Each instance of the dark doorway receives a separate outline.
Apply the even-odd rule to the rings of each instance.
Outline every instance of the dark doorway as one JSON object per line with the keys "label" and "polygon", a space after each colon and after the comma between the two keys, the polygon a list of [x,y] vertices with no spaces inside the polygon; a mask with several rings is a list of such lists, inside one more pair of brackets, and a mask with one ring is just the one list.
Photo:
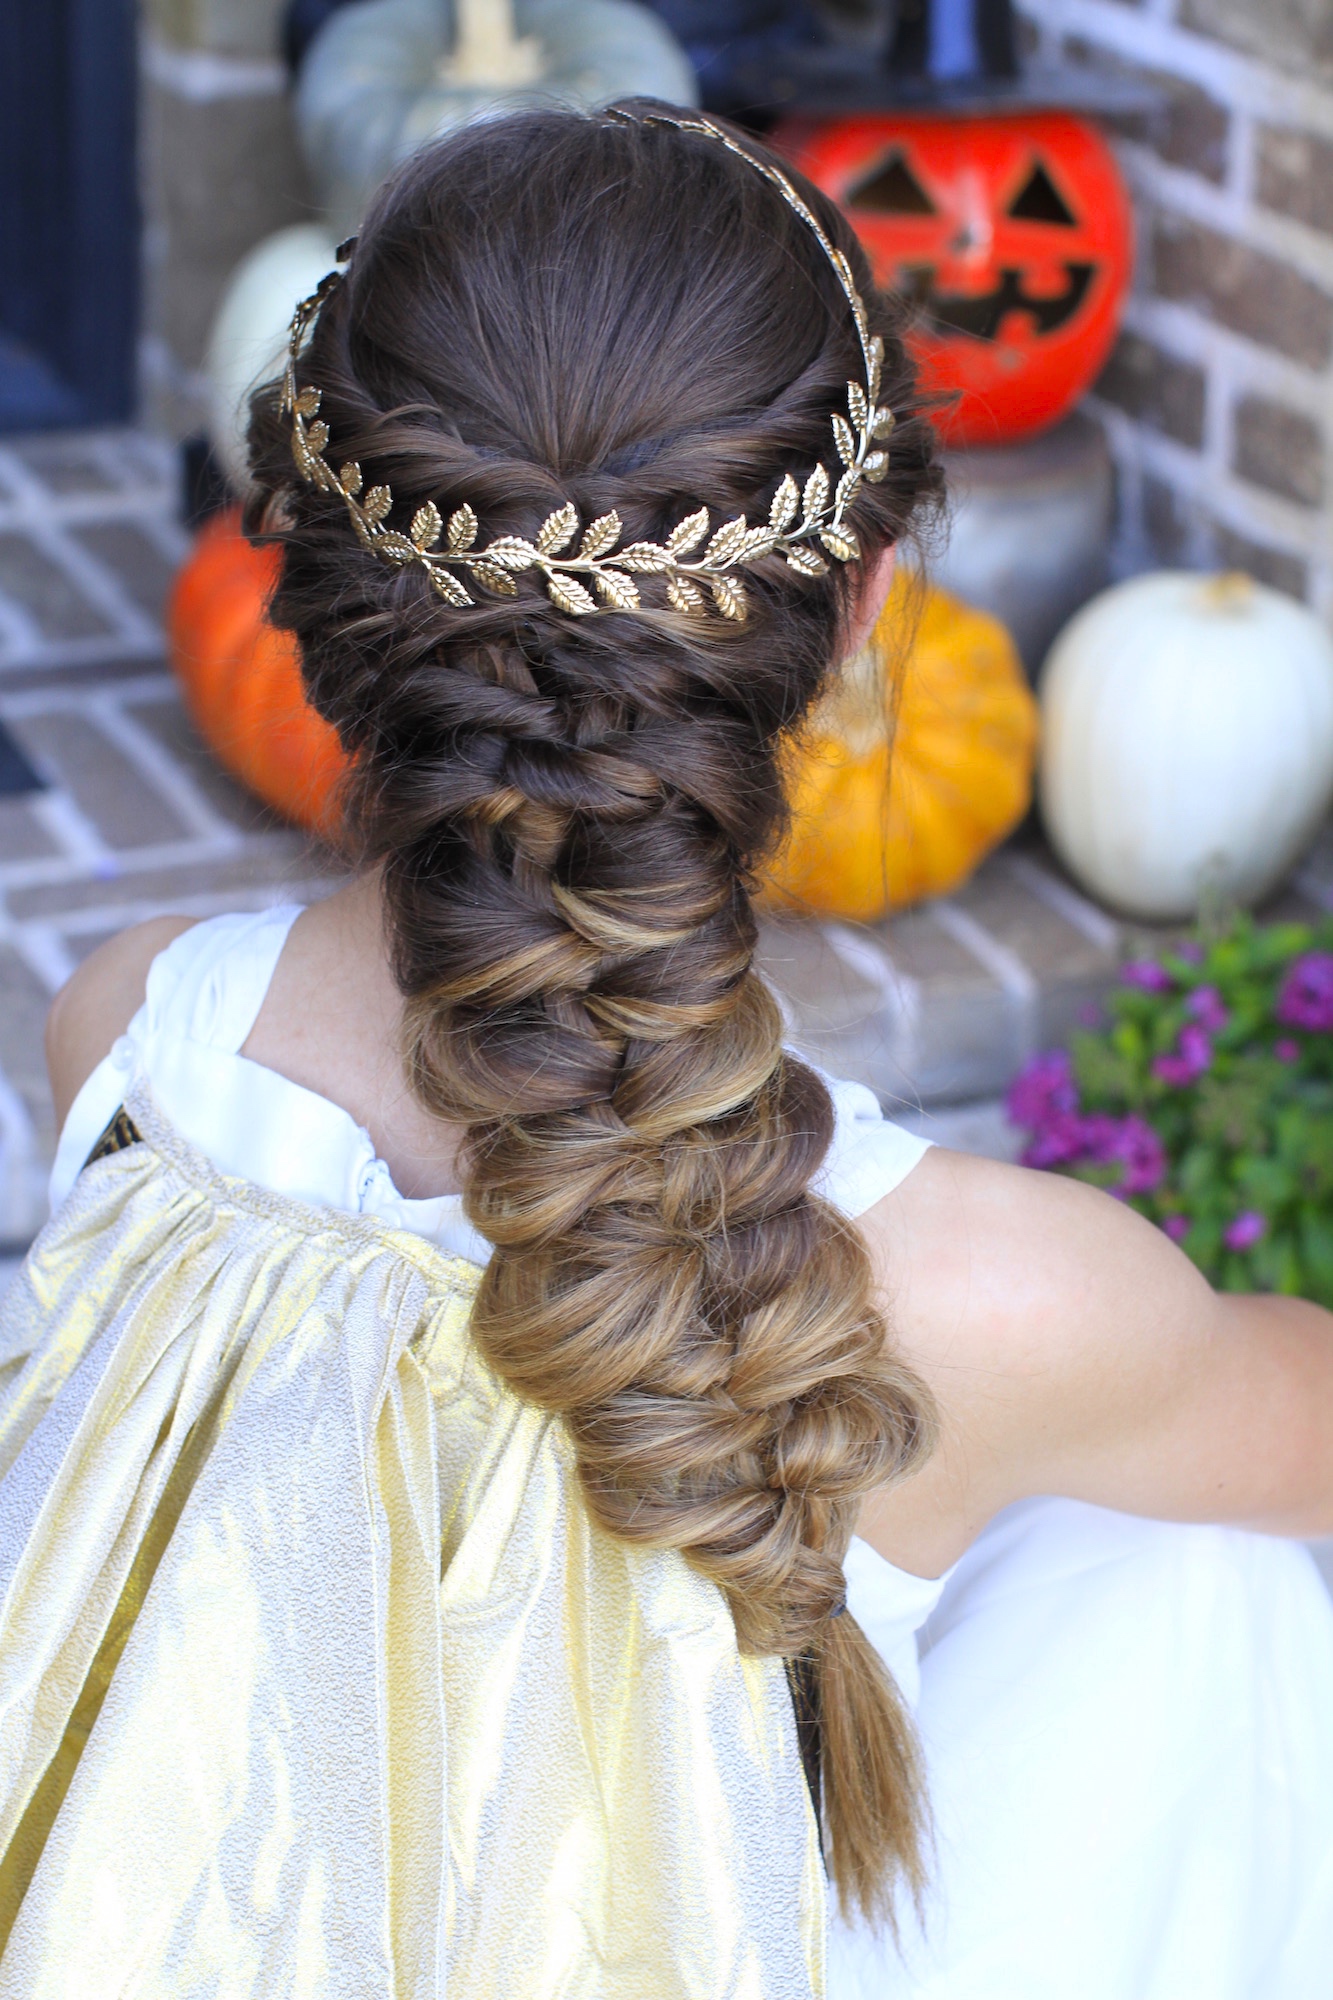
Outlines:
{"label": "dark doorway", "polygon": [[134,0],[0,0],[0,432],[122,420],[133,410],[137,319],[138,223],[135,174],[136,12]]}

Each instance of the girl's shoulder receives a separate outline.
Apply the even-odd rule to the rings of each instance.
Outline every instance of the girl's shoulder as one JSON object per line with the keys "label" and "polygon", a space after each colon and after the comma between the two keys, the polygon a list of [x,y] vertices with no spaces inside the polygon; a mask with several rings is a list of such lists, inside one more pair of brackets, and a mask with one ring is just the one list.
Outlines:
{"label": "girl's shoulder", "polygon": [[53,999],[46,1021],[45,1052],[55,1105],[57,1129],[62,1126],[80,1089],[144,1004],[150,970],[163,954],[184,935],[200,928],[197,918],[166,915],[136,924],[112,936],[86,957]]}
{"label": "girl's shoulder", "polygon": [[81,964],[53,1001],[46,1028],[46,1050],[58,1125],[62,1125],[83,1084],[133,1024],[144,1038],[167,1029],[220,1046],[239,1048],[257,1012],[299,905],[285,905],[256,912],[236,912],[205,919],[167,915],[132,926],[104,942]]}

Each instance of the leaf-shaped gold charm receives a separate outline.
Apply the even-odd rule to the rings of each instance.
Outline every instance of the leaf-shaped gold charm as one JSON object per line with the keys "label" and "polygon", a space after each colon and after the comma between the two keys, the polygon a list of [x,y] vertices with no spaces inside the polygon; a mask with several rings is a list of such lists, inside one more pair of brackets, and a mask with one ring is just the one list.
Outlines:
{"label": "leaf-shaped gold charm", "polygon": [[701,611],[704,607],[704,600],[701,590],[688,578],[672,572],[667,578],[667,592],[670,603],[677,611],[685,613]]}
{"label": "leaf-shaped gold charm", "polygon": [[813,578],[822,577],[828,573],[828,565],[816,550],[802,545],[787,548],[786,556],[787,564],[800,574]]}
{"label": "leaf-shaped gold charm", "polygon": [[748,565],[772,552],[776,544],[777,537],[771,527],[763,526],[748,530],[734,559],[739,563]]}
{"label": "leaf-shaped gold charm", "polygon": [[564,550],[578,529],[579,521],[577,510],[571,502],[564,505],[547,516],[538,533],[536,546],[543,555],[557,554]]}
{"label": "leaf-shaped gold charm", "polygon": [[639,609],[641,600],[638,589],[631,577],[615,569],[600,569],[594,573],[594,585],[606,604],[616,609],[631,611]]}
{"label": "leaf-shaped gold charm", "polygon": [[438,541],[443,527],[442,517],[434,503],[428,501],[416,510],[410,526],[410,536],[413,543],[421,550],[433,548]]}
{"label": "leaf-shaped gold charm", "polygon": [[648,542],[639,542],[630,545],[616,555],[617,565],[625,570],[643,573],[663,573],[672,569],[672,557],[663,546]]}
{"label": "leaf-shaped gold charm", "polygon": [[871,429],[872,436],[878,440],[884,440],[890,436],[896,425],[896,417],[892,410],[886,407],[876,410]]}
{"label": "leaf-shaped gold charm", "polygon": [[858,429],[865,429],[868,411],[868,405],[865,393],[861,386],[853,382],[848,382],[848,404],[852,420]]}
{"label": "leaf-shaped gold charm", "polygon": [[321,419],[308,425],[306,433],[308,447],[315,455],[322,454],[329,441],[330,433],[328,425]]}
{"label": "leaf-shaped gold charm", "polygon": [[868,454],[863,466],[865,477],[872,483],[881,483],[889,469],[889,458],[887,453],[877,450]]}
{"label": "leaf-shaped gold charm", "polygon": [[708,507],[702,507],[679,522],[667,537],[665,546],[671,556],[678,558],[693,551],[708,531],[710,520]]}
{"label": "leaf-shaped gold charm", "polygon": [[834,501],[834,512],[837,517],[853,502],[860,488],[863,474],[860,468],[853,466],[842,473],[835,490]]}
{"label": "leaf-shaped gold charm", "polygon": [[617,512],[613,511],[596,518],[586,529],[578,550],[578,560],[583,561],[594,560],[610,551],[618,540],[622,532],[623,524]]}
{"label": "leaf-shaped gold charm", "polygon": [[822,514],[827,506],[829,494],[829,478],[824,466],[818,465],[806,481],[803,496],[803,517],[806,525]]}
{"label": "leaf-shaped gold charm", "polygon": [[702,560],[708,566],[721,567],[729,563],[740,550],[748,532],[748,522],[743,514],[727,522],[716,531],[705,549]]}
{"label": "leaf-shaped gold charm", "polygon": [[774,533],[780,533],[792,523],[798,511],[800,500],[799,489],[793,475],[786,473],[779,485],[770,508],[769,524]]}
{"label": "leaf-shaped gold charm", "polygon": [[316,417],[321,404],[321,392],[315,387],[306,387],[297,395],[294,405],[295,412],[305,419]]}
{"label": "leaf-shaped gold charm", "polygon": [[400,563],[416,562],[421,553],[414,542],[394,530],[381,530],[375,537],[373,545],[376,553],[387,559]]}
{"label": "leaf-shaped gold charm", "polygon": [[362,510],[366,518],[372,526],[376,526],[386,518],[392,507],[392,496],[388,485],[379,484],[371,488],[365,497]]}
{"label": "leaf-shaped gold charm", "polygon": [[831,418],[837,452],[844,466],[849,467],[855,462],[856,444],[852,430],[846,419],[839,413],[835,412]]}
{"label": "leaf-shaped gold charm", "polygon": [[882,338],[877,334],[869,341],[871,362],[868,387],[871,401],[876,401],[879,396],[881,372],[884,355],[884,344]]}
{"label": "leaf-shaped gold charm", "polygon": [[470,549],[475,542],[478,530],[477,518],[471,506],[465,503],[450,515],[447,534],[447,547],[450,554],[461,554]]}
{"label": "leaf-shaped gold charm", "polygon": [[470,606],[474,601],[458,581],[442,565],[432,563],[429,567],[430,583],[435,590],[447,603],[460,608]]}
{"label": "leaf-shaped gold charm", "polygon": [[506,536],[497,539],[480,552],[485,560],[508,571],[521,572],[534,566],[539,560],[538,551],[533,544],[522,538],[514,536]]}
{"label": "leaf-shaped gold charm", "polygon": [[512,597],[517,596],[517,585],[512,576],[497,566],[481,558],[468,563],[469,572],[477,582],[503,596]]}
{"label": "leaf-shaped gold charm", "polygon": [[744,589],[738,580],[729,576],[718,576],[710,579],[713,596],[718,608],[724,616],[736,622],[743,622],[747,616],[748,604]]}
{"label": "leaf-shaped gold charm", "polygon": [[859,545],[854,534],[846,528],[830,528],[821,531],[820,539],[824,547],[840,561],[847,562],[857,559],[860,553]]}
{"label": "leaf-shaped gold charm", "polygon": [[355,496],[360,492],[362,483],[362,470],[359,464],[350,460],[342,466],[338,474],[338,483],[345,494]]}
{"label": "leaf-shaped gold charm", "polygon": [[558,607],[569,614],[580,616],[595,612],[597,608],[595,600],[582,584],[566,575],[556,574],[547,577],[547,587],[550,598]]}

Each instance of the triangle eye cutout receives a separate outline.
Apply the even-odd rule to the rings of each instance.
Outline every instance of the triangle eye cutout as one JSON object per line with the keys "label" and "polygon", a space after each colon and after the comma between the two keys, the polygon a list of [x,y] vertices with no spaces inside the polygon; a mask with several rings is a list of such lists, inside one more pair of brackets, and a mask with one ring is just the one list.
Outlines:
{"label": "triangle eye cutout", "polygon": [[894,152],[879,163],[871,173],[848,190],[846,198],[851,207],[883,213],[906,215],[932,215],[937,212],[934,204],[908,166],[901,152]]}
{"label": "triangle eye cutout", "polygon": [[1043,166],[1039,163],[1034,166],[1030,176],[1008,209],[1011,218],[1069,227],[1077,227],[1077,221]]}

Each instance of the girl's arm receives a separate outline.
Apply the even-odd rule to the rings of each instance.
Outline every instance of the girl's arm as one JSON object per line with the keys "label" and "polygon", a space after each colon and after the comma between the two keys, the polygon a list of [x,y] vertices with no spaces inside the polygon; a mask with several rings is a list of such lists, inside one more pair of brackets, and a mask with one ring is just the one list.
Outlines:
{"label": "girl's arm", "polygon": [[864,1504],[859,1531],[890,1560],[923,1574],[936,1574],[953,1562],[1000,1507],[1033,1494],[1060,1495],[1156,1518],[1235,1523],[1294,1536],[1333,1533],[1333,1314],[1296,1299],[1218,1294],[1160,1231],[1118,1201],[1073,1180],[934,1149],[895,1191],[862,1218],[896,1339],[938,1399],[940,1446],[921,1472]]}

